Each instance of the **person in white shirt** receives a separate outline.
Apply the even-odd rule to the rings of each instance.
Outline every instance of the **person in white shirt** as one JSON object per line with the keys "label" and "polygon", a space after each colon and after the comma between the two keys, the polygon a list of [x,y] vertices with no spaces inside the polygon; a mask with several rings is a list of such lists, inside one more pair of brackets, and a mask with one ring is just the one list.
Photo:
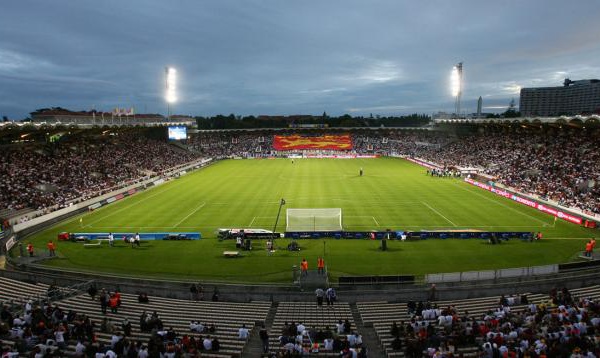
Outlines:
{"label": "person in white shirt", "polygon": [[211,340],[210,336],[206,336],[203,341],[203,345],[205,350],[209,351],[212,350],[212,338]]}
{"label": "person in white shirt", "polygon": [[146,346],[142,346],[138,353],[138,358],[148,358],[149,356],[148,350]]}
{"label": "person in white shirt", "polygon": [[355,343],[356,347],[361,347],[363,342],[362,340],[362,336],[356,332],[354,333],[355,339]]}
{"label": "person in white shirt", "polygon": [[350,334],[346,336],[347,341],[349,346],[351,347],[355,347],[356,345],[356,341],[355,336],[354,334]]}
{"label": "person in white shirt", "polygon": [[299,322],[297,326],[297,333],[301,335],[303,335],[305,330],[306,330],[306,327],[301,323],[303,322]]}
{"label": "person in white shirt", "polygon": [[117,358],[117,354],[113,351],[112,350],[108,350],[105,355],[106,358]]}
{"label": "person in white shirt", "polygon": [[190,324],[190,330],[194,332],[201,333],[204,331],[205,327],[200,323],[191,321]]}
{"label": "person in white shirt", "polygon": [[82,343],[81,341],[78,341],[76,346],[75,347],[75,356],[78,357],[83,357],[85,352],[86,347]]}
{"label": "person in white shirt", "polygon": [[109,246],[112,247],[114,246],[114,235],[111,233],[110,232],[108,236]]}
{"label": "person in white shirt", "polygon": [[[116,333],[112,335],[111,340],[111,348],[114,349],[115,345],[123,338],[117,334],[119,333]],[[108,352],[107,353],[108,355]]]}
{"label": "person in white shirt", "polygon": [[59,348],[64,350],[66,347],[64,336],[64,327],[61,325],[60,325],[57,331],[54,332],[54,335],[56,343]]}
{"label": "person in white shirt", "polygon": [[26,303],[25,308],[25,312],[31,313],[29,312],[31,312],[33,307],[33,303],[32,300],[30,300]]}
{"label": "person in white shirt", "polygon": [[24,320],[22,318],[18,317],[17,317],[13,319],[13,327],[18,326],[16,327],[20,327],[24,324]]}
{"label": "person in white shirt", "polygon": [[337,334],[343,334],[344,332],[345,325],[344,324],[340,319],[339,322],[336,324]]}
{"label": "person in white shirt", "polygon": [[19,326],[13,326],[15,327],[11,328],[10,335],[11,339],[18,338],[23,338],[24,330]]}
{"label": "person in white shirt", "polygon": [[249,335],[249,331],[245,326],[245,324],[242,324],[242,327],[239,329],[238,334],[239,332],[238,338],[242,340],[246,340],[247,339]]}
{"label": "person in white shirt", "polygon": [[324,349],[327,350],[333,350],[333,339],[329,338],[326,338],[324,341]]}

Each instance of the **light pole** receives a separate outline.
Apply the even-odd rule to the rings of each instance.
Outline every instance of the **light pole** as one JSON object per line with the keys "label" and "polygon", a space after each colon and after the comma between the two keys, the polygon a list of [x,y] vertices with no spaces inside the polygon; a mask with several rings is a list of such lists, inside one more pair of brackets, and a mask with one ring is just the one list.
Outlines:
{"label": "light pole", "polygon": [[272,234],[273,240],[275,239],[275,235],[276,229],[280,215],[282,207],[286,204],[285,199],[281,198],[280,203],[275,223]]}

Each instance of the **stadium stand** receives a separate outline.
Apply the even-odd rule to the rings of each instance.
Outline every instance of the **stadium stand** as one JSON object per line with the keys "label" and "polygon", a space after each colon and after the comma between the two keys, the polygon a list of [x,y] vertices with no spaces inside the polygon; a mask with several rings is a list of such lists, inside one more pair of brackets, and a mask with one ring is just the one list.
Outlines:
{"label": "stadium stand", "polygon": [[79,201],[96,196],[148,176],[159,174],[168,169],[199,158],[197,154],[186,151],[162,141],[145,137],[142,132],[121,132],[115,136],[89,135],[74,137],[65,136],[64,139],[52,145],[19,147],[11,148],[0,152],[0,175],[3,179],[0,183],[0,209],[16,211],[11,214],[5,212],[3,217],[14,217],[18,210],[26,209],[37,210],[51,207],[57,209],[64,207],[75,201]]}
{"label": "stadium stand", "polygon": [[362,320],[367,324],[372,324],[381,345],[385,350],[387,357],[449,356],[480,357],[497,350],[501,354],[524,356],[539,356],[544,353],[549,356],[564,357],[577,350],[583,352],[588,351],[597,354],[597,343],[594,338],[600,323],[598,301],[600,297],[600,286],[594,286],[573,290],[553,290],[550,295],[534,294],[523,294],[519,296],[485,297],[472,299],[451,301],[400,303],[380,302],[367,302],[357,303]]}
{"label": "stadium stand", "polygon": [[[335,308],[319,307],[313,302],[252,302],[246,303],[190,301],[149,296],[149,303],[139,303],[137,295],[121,294],[121,305],[115,313],[102,314],[98,300],[92,300],[88,294],[56,299],[39,307],[29,299],[44,296],[51,287],[40,284],[30,284],[0,277],[0,298],[3,302],[0,335],[3,351],[19,352],[19,356],[26,357],[40,349],[50,349],[55,356],[77,356],[80,341],[88,352],[111,349],[126,356],[129,349],[139,352],[145,349],[161,351],[167,356],[170,350],[195,356],[194,343],[208,336],[221,342],[218,351],[198,350],[203,358],[242,357],[249,341],[238,339],[239,329],[243,323],[251,332],[256,325],[269,321],[266,317],[274,313],[269,323],[271,351],[282,353],[289,349],[310,351],[311,356],[329,357],[338,356],[358,328],[349,303],[337,302]],[[475,357],[499,355],[538,357],[545,354],[550,357],[564,357],[573,354],[597,354],[600,346],[595,337],[600,327],[600,286],[592,286],[572,290],[554,289],[549,295],[535,294],[429,302],[358,302],[356,306],[364,325],[372,326],[387,357],[447,357],[452,356]],[[151,329],[141,326],[141,320],[147,314],[153,318],[161,324]],[[201,323],[207,331],[192,332],[190,321]],[[329,350],[325,342],[326,337],[332,337],[330,343],[336,348]],[[296,341],[298,335],[302,343],[295,346],[286,343]],[[298,324],[305,327],[306,333],[298,334]],[[290,327],[297,333],[293,336]]]}
{"label": "stadium stand", "polygon": [[[137,295],[121,294],[121,304],[116,313],[108,311],[106,315],[102,314],[98,300],[92,300],[87,293],[68,298],[55,300],[41,307],[32,306],[32,314],[28,315],[25,306],[30,298],[48,292],[48,286],[28,284],[4,278],[0,278],[1,297],[5,303],[4,307],[30,323],[20,332],[14,329],[15,321],[8,319],[2,319],[5,329],[3,333],[2,344],[28,352],[36,349],[39,344],[47,345],[45,338],[52,335],[57,330],[60,322],[65,323],[65,346],[60,349],[67,355],[75,355],[78,339],[85,345],[88,352],[113,346],[113,350],[126,350],[133,341],[136,351],[143,345],[147,345],[152,357],[152,348],[164,353],[171,349],[176,351],[189,353],[195,350],[192,336],[197,343],[208,336],[219,341],[220,348],[216,351],[202,352],[202,357],[224,358],[229,357],[240,357],[247,341],[238,339],[238,331],[243,323],[250,331],[257,322],[264,322],[271,306],[270,302],[235,303],[229,302],[196,302],[155,297],[149,297],[149,303],[139,303]],[[146,322],[161,322],[150,329],[141,330],[141,319],[147,315],[152,318]],[[202,332],[191,332],[190,327],[190,320],[203,324],[206,330]],[[124,322],[131,322],[130,336],[125,336]],[[121,345],[115,349],[112,340],[120,337]],[[42,320],[45,324],[44,330],[36,329]],[[79,326],[89,325],[84,332],[79,330]],[[12,308],[6,304],[8,298]],[[174,337],[170,337],[171,331],[175,333]],[[23,303],[17,307],[16,302]]]}
{"label": "stadium stand", "polygon": [[[356,329],[349,303],[343,302],[335,302],[335,308],[319,307],[313,302],[282,302],[278,304],[277,309],[270,333],[270,347],[277,347],[280,353],[310,354],[317,356],[340,356],[339,352],[345,349],[357,348],[356,344],[352,345],[347,336],[356,333],[360,336]],[[325,344],[325,339],[331,339],[331,346]],[[342,325],[342,329],[338,331],[338,325]]]}

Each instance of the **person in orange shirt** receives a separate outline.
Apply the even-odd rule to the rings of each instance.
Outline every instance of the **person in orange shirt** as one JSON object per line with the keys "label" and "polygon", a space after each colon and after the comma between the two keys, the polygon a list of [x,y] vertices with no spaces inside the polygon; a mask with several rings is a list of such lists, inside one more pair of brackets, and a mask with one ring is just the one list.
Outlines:
{"label": "person in orange shirt", "polygon": [[120,307],[121,305],[121,295],[118,290],[116,291],[115,291],[114,295],[116,299],[117,303],[117,306]]}
{"label": "person in orange shirt", "polygon": [[48,250],[49,252],[49,256],[51,257],[56,256],[55,252],[55,248],[56,248],[54,243],[50,240],[47,245]]}
{"label": "person in orange shirt", "polygon": [[304,257],[301,263],[301,273],[303,276],[308,275],[308,263],[306,259]]}
{"label": "person in orange shirt", "polygon": [[118,309],[118,299],[116,295],[112,295],[109,300],[109,306],[110,308],[112,313],[117,313]]}
{"label": "person in orange shirt", "polygon": [[318,257],[317,262],[318,274],[324,274],[324,259],[322,257]]}
{"label": "person in orange shirt", "polygon": [[593,244],[591,240],[590,241],[586,243],[585,250],[585,256],[590,257],[592,256],[593,246]]}

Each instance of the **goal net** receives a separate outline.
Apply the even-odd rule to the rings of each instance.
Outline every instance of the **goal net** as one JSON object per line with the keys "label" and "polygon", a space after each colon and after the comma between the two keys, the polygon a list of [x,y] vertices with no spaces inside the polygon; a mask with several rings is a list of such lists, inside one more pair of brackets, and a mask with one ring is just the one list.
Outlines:
{"label": "goal net", "polygon": [[286,231],[292,232],[307,231],[342,231],[342,212],[341,208],[319,208],[315,209],[286,209],[286,223],[287,221]]}

